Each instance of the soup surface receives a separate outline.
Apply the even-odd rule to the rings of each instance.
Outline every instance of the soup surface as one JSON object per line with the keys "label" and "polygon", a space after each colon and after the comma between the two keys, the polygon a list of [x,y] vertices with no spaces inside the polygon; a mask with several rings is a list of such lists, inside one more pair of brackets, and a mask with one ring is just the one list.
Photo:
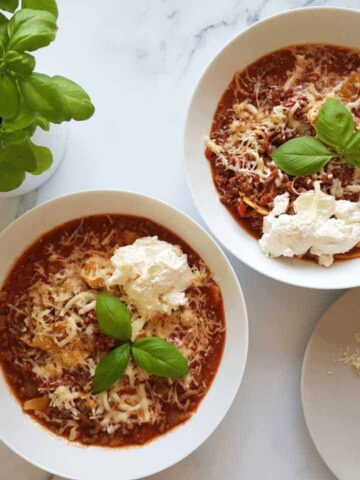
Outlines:
{"label": "soup surface", "polygon": [[[185,421],[192,415],[207,391],[217,371],[225,342],[225,322],[221,292],[204,262],[194,250],[177,236],[165,228],[144,218],[111,214],[87,217],[66,223],[41,237],[19,258],[9,274],[0,293],[0,359],[6,378],[26,412],[55,433],[80,443],[114,447],[141,444]],[[158,336],[173,344],[187,360],[190,371],[182,378],[163,378],[152,375],[137,366],[132,358],[123,375],[111,388],[96,395],[92,394],[92,381],[97,364],[104,356],[122,343],[100,332],[95,309],[97,295],[102,291],[110,292],[125,303],[131,314],[132,341],[147,336]],[[154,248],[175,247],[172,253],[192,275],[183,292],[170,291],[157,297],[158,305],[140,302],[141,297],[132,294],[129,285],[143,285],[141,275],[129,277],[126,284],[109,282],[116,272],[113,257],[116,252],[124,257],[128,245],[136,246],[139,241]],[[164,258],[155,265],[150,255],[147,271],[150,288],[158,281],[150,275],[156,268],[160,278],[166,266],[167,280],[177,272]],[[132,264],[122,264],[123,271],[128,271]],[[137,252],[151,252],[143,248]]]}
{"label": "soup surface", "polygon": [[[314,190],[315,183],[321,184],[321,191],[339,200],[359,202],[360,186],[360,169],[346,163],[343,159],[335,157],[320,172],[306,176],[291,176],[280,170],[271,158],[271,153],[290,139],[301,136],[315,136],[315,127],[319,111],[326,99],[335,98],[342,102],[354,115],[356,129],[360,131],[360,54],[358,50],[326,45],[300,45],[279,50],[263,57],[242,71],[236,72],[230,84],[222,96],[214,116],[210,135],[207,140],[206,156],[211,164],[214,182],[222,202],[241,225],[256,238],[260,238],[263,233],[264,218],[273,210],[275,197],[286,193],[289,197],[288,215],[294,214],[293,203],[302,193]],[[359,249],[355,247],[351,252],[334,258],[358,256]],[[311,256],[308,251],[305,256]]]}

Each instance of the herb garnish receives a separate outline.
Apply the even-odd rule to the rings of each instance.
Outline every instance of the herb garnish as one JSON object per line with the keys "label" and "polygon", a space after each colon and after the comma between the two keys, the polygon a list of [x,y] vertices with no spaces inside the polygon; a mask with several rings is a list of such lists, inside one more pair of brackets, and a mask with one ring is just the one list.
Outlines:
{"label": "herb garnish", "polygon": [[137,365],[152,374],[163,377],[182,377],[188,370],[187,359],[171,344],[162,338],[156,337],[144,337],[134,342],[131,349],[134,358]]}
{"label": "herb garnish", "polygon": [[188,364],[186,359],[174,345],[159,337],[145,337],[130,343],[132,332],[130,313],[125,304],[116,297],[106,293],[102,293],[97,296],[96,303],[96,311],[99,328],[104,334],[125,342],[124,344],[115,348],[100,361],[96,368],[93,380],[92,394],[97,394],[110,389],[123,374],[132,355],[136,364],[141,368],[154,375],[162,377],[183,377],[188,371]]}
{"label": "herb garnish", "polygon": [[96,314],[100,330],[107,335],[122,341],[127,341],[131,338],[132,330],[129,310],[127,308],[117,297],[106,293],[102,293],[97,296],[96,303]]}
{"label": "herb garnish", "polygon": [[360,132],[354,131],[355,127],[355,121],[352,113],[339,101],[335,99],[328,99],[320,109],[316,125],[316,137],[306,136],[294,138],[288,141],[272,152],[271,156],[278,168],[290,175],[297,176],[305,176],[313,174],[321,170],[332,158],[337,157],[343,158],[345,162],[356,167],[360,167]]}
{"label": "herb garnish", "polygon": [[92,394],[97,394],[110,388],[115,384],[118,379],[122,376],[128,364],[130,356],[130,347],[128,343],[116,348],[104,357],[97,366],[93,380]]}

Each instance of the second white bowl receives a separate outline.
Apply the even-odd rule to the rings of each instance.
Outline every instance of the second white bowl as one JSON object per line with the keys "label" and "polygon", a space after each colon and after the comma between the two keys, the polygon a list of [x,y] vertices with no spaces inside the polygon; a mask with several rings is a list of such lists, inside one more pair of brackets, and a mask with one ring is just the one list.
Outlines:
{"label": "second white bowl", "polygon": [[185,134],[185,163],[188,181],[195,202],[205,222],[218,239],[239,259],[261,273],[278,280],[299,286],[322,289],[338,289],[360,286],[359,266],[360,259],[337,262],[328,270],[312,262],[293,259],[269,259],[261,252],[257,241],[241,228],[220,202],[212,177],[209,163],[204,156],[205,136],[209,134],[214,113],[221,97],[236,71],[241,70],[264,55],[272,51],[295,44],[324,43],[360,48],[360,11],[337,8],[315,7],[288,11],[264,20],[245,30],[220,51],[203,74],[194,92],[188,112]]}

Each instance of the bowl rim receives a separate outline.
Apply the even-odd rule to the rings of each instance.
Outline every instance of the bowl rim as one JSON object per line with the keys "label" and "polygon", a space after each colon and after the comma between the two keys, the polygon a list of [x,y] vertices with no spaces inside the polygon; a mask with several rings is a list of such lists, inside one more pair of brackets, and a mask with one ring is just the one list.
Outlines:
{"label": "bowl rim", "polygon": [[[216,60],[221,57],[225,50],[238,40],[241,37],[251,31],[272,22],[273,20],[293,14],[308,12],[344,12],[356,14],[360,17],[360,10],[352,8],[337,6],[325,6],[309,6],[283,10],[259,20],[237,32],[218,49],[211,57],[196,79],[186,105],[185,118],[182,135],[182,163],[187,184],[193,201],[204,223],[211,233],[224,249],[228,251],[237,259],[255,271],[271,279],[278,281],[282,283],[299,287],[320,290],[337,290],[342,289],[355,288],[359,286],[360,282],[354,283],[354,281],[343,279],[341,285],[330,284],[322,285],[315,283],[308,284],[294,276],[288,276],[286,279],[274,269],[270,271],[264,271],[261,266],[253,265],[250,259],[245,256],[241,257],[236,252],[221,235],[212,228],[206,215],[204,214],[202,205],[196,194],[196,188],[191,180],[191,176],[187,154],[187,140],[189,125],[189,120],[194,101],[200,89],[202,81]],[[292,261],[304,261],[293,258]],[[226,210],[224,214],[231,215]],[[280,260],[275,258],[270,260],[275,261]],[[352,259],[353,262],[357,259]]]}
{"label": "bowl rim", "polygon": [[[41,210],[67,198],[73,197],[74,201],[78,197],[90,195],[115,194],[129,195],[134,198],[147,200],[155,204],[161,205],[170,211],[174,211],[185,219],[192,228],[197,229],[208,238],[209,242],[215,247],[222,259],[223,265],[227,267],[228,274],[236,290],[236,299],[243,314],[243,318],[241,323],[243,342],[242,350],[243,362],[237,370],[236,381],[233,388],[221,415],[208,431],[196,443],[195,448],[185,449],[175,460],[164,460],[160,466],[153,467],[146,472],[146,476],[158,473],[175,465],[195,451],[214,433],[229,411],[237,395],[245,373],[248,358],[249,342],[249,330],[248,311],[243,292],[238,278],[229,260],[219,245],[206,230],[187,214],[168,203],[157,199],[149,195],[130,190],[108,189],[85,189],[80,191],[65,194],[54,198],[33,207],[12,222],[0,232],[0,243],[3,236],[10,234],[14,227],[22,223],[23,219]],[[24,452],[10,441],[0,432],[0,440],[10,449],[25,460],[41,469],[71,480],[84,480],[83,476],[79,473],[75,476],[55,468],[44,467],[40,461],[34,461],[29,454]],[[86,446],[65,439],[49,430],[37,422],[30,416],[30,420],[41,427],[48,435],[56,438],[71,448],[81,449],[86,448],[115,453],[122,449],[101,447],[92,445]],[[158,440],[170,436],[188,422],[184,423],[144,444],[144,448]],[[208,390],[198,406],[200,406],[210,391],[219,372],[224,356],[222,355],[217,372]],[[144,478],[133,474],[122,478],[126,480]],[[4,275],[5,280],[17,258],[13,258],[9,268]],[[36,239],[31,242],[25,242],[21,252],[24,252]],[[7,383],[4,377],[0,365],[0,383]],[[153,220],[171,231],[174,231],[162,221]],[[47,232],[59,225],[71,220],[71,218],[62,223],[57,224],[42,233]],[[15,402],[19,403],[8,386],[9,394],[14,398]],[[135,445],[126,448],[130,450],[143,447]],[[189,421],[198,414],[197,410],[190,418]],[[224,353],[228,336],[226,335],[225,340]],[[173,232],[181,238],[181,233]],[[120,206],[118,214],[122,214]],[[89,213],[90,217],[97,214]],[[74,215],[73,219],[80,218]],[[191,246],[191,242],[185,241]],[[224,309],[226,321],[226,310]],[[144,216],[139,213],[139,217]],[[132,212],[131,215],[137,216]]]}

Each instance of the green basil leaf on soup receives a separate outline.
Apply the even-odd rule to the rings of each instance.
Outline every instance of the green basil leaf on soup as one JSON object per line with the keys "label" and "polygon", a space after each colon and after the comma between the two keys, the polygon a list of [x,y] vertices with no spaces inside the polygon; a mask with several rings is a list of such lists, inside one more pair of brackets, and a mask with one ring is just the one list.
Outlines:
{"label": "green basil leaf on soup", "polygon": [[347,144],[353,134],[355,123],[352,113],[342,103],[335,99],[328,99],[320,109],[317,121],[316,128],[317,137],[326,144],[341,150],[342,147]]}
{"label": "green basil leaf on soup", "polygon": [[25,174],[24,170],[20,169],[15,166],[10,162],[4,161],[6,162],[0,162],[0,192],[7,192],[13,190],[17,188],[21,185],[25,178]]}
{"label": "green basil leaf on soup", "polygon": [[6,73],[0,76],[0,117],[6,120],[8,119],[10,120],[15,118],[19,114],[20,108],[20,97],[17,85],[16,80]]}
{"label": "green basil leaf on soup", "polygon": [[30,77],[26,78],[19,84],[25,101],[29,108],[39,113],[47,120],[54,123],[60,123],[63,121],[67,121],[71,118],[65,101],[50,77],[46,75],[37,73],[33,73]]}
{"label": "green basil leaf on soup", "polygon": [[20,52],[29,51],[33,51],[48,45],[55,39],[57,31],[56,18],[54,15],[46,11],[27,9],[17,11],[7,24],[7,28],[9,39],[9,48]]}
{"label": "green basil leaf on soup", "polygon": [[0,9],[7,11],[12,13],[17,9],[19,2],[18,0],[0,0]]}
{"label": "green basil leaf on soup", "polygon": [[72,81],[64,77],[60,76],[55,76],[51,79],[55,84],[62,95],[67,105],[69,111],[72,118],[78,121],[85,120],[91,117],[94,113],[95,109],[91,101],[89,96],[79,85]]}
{"label": "green basil leaf on soup", "polygon": [[295,138],[288,141],[272,152],[271,156],[278,168],[279,168],[286,173],[293,176],[304,176],[311,175],[321,170],[329,161],[334,155],[323,143],[311,136],[304,136]]}
{"label": "green basil leaf on soup", "polygon": [[25,75],[29,75],[33,72],[36,63],[35,58],[31,54],[18,52],[11,49],[6,55],[5,60],[6,68],[16,73]]}
{"label": "green basil leaf on soup", "polygon": [[39,175],[41,174],[50,168],[53,162],[53,156],[51,150],[46,147],[33,144],[32,143],[32,148],[34,152],[36,159],[37,166],[35,170],[30,173],[33,175]]}
{"label": "green basil leaf on soup", "polygon": [[162,377],[183,377],[188,371],[188,363],[186,359],[178,349],[173,345],[165,340],[158,337],[146,337],[135,341],[132,345],[132,353],[137,365],[151,374]]}
{"label": "green basil leaf on soup", "polygon": [[346,162],[354,166],[359,167],[360,167],[360,132],[355,132],[350,139],[343,149],[343,157],[345,158]]}
{"label": "green basil leaf on soup", "polygon": [[37,10],[42,10],[47,11],[51,13],[57,18],[58,16],[58,9],[57,4],[55,0],[22,0],[22,6],[23,10],[25,8]]}
{"label": "green basil leaf on soup", "polygon": [[100,361],[96,368],[93,380],[92,393],[97,394],[109,389],[121,378],[128,364],[130,355],[130,348],[129,344],[125,344],[114,349]]}
{"label": "green basil leaf on soup", "polygon": [[130,339],[132,333],[131,318],[130,313],[126,305],[113,295],[105,293],[101,293],[97,296],[96,303],[96,314],[100,330],[107,335],[122,341],[126,341]]}
{"label": "green basil leaf on soup", "polygon": [[0,163],[5,162],[5,163],[9,162],[16,168],[30,173],[36,169],[37,165],[36,158],[32,148],[30,140],[27,139],[21,143],[7,144],[4,148],[0,150]]}

